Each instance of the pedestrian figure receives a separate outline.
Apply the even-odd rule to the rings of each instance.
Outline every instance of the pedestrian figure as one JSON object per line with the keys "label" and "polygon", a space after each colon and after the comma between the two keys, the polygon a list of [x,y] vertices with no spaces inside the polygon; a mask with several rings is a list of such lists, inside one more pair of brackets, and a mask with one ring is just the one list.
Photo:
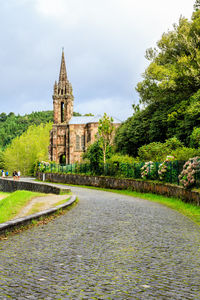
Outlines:
{"label": "pedestrian figure", "polygon": [[5,176],[6,174],[6,176],[7,178],[9,174],[7,170]]}
{"label": "pedestrian figure", "polygon": [[20,175],[21,175],[19,170],[17,173],[18,181],[20,179]]}
{"label": "pedestrian figure", "polygon": [[5,174],[3,169],[2,168],[1,175],[3,178],[3,172]]}
{"label": "pedestrian figure", "polygon": [[15,172],[14,170],[13,175],[13,179],[14,181],[17,180],[18,175],[16,170]]}
{"label": "pedestrian figure", "polygon": [[2,176],[4,179],[5,177],[5,171],[3,169]]}

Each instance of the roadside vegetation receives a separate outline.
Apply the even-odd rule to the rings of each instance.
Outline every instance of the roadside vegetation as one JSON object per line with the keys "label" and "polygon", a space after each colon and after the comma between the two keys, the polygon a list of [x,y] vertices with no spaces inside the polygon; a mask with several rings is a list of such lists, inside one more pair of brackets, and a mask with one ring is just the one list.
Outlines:
{"label": "roadside vegetation", "polygon": [[27,175],[29,176],[34,174],[35,167],[36,167],[39,161],[43,160],[48,159],[49,133],[52,127],[52,123],[48,123],[46,124],[41,124],[37,126],[35,125],[30,126],[27,131],[23,133],[20,137],[16,137],[6,149],[4,152],[4,166],[6,170],[8,170],[11,175],[14,170],[20,170],[23,175]]}

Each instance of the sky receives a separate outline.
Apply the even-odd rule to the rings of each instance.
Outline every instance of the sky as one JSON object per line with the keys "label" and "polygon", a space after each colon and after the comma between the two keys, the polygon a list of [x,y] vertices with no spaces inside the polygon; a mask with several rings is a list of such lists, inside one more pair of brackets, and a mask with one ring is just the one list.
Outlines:
{"label": "sky", "polygon": [[162,34],[173,28],[173,24],[178,22],[181,15],[190,19],[192,14],[194,1],[188,0],[170,0],[166,1],[156,0],[61,0],[0,0],[1,4],[0,13],[0,67],[1,71],[0,84],[0,112],[12,112],[23,115],[32,111],[53,110],[53,104],[52,96],[54,81],[58,80],[60,67],[62,46],[64,49],[68,78],[72,85],[74,96],[74,111],[84,114],[86,113],[101,114],[106,113],[116,117],[123,121],[133,114],[132,104],[138,103],[139,96],[135,89],[138,82],[142,80],[142,75],[149,63],[145,58],[146,49],[156,46],[156,42],[161,38]]}

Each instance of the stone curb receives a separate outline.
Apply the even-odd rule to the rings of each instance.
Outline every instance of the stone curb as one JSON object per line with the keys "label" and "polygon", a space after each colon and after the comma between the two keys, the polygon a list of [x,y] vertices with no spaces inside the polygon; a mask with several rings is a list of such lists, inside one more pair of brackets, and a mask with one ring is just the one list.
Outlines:
{"label": "stone curb", "polygon": [[44,217],[52,214],[56,212],[61,209],[65,208],[71,205],[75,202],[76,198],[76,197],[74,194],[68,201],[62,204],[49,209],[47,209],[37,213],[24,217],[11,220],[0,224],[0,235],[5,234],[5,232],[10,232],[14,230],[16,228],[20,226],[26,225],[32,221],[32,220],[36,220],[40,218],[40,217]]}

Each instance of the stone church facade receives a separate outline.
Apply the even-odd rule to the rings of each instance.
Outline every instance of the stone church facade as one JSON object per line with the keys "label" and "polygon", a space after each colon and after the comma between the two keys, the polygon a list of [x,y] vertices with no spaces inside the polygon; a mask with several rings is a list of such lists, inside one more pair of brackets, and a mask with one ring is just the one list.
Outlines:
{"label": "stone church facade", "polygon": [[[89,144],[93,143],[95,140],[95,136],[98,131],[98,122],[102,115],[92,116],[85,116],[77,117],[73,116],[73,108],[74,100],[72,88],[71,84],[68,80],[67,75],[64,54],[62,51],[61,65],[60,70],[59,81],[54,83],[53,104],[54,118],[54,122],[53,127],[50,133],[50,137],[49,156],[50,160],[57,163],[68,164],[72,164],[81,161],[82,155],[86,150]],[[120,121],[113,117],[114,121],[113,123],[117,128],[120,124]]]}

